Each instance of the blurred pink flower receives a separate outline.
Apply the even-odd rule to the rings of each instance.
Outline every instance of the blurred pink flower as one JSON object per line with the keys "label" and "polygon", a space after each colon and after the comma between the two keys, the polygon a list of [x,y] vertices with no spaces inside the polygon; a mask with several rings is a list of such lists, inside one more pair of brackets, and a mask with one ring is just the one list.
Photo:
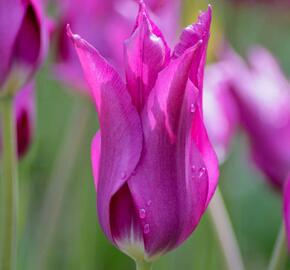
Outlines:
{"label": "blurred pink flower", "polygon": [[0,64],[0,88],[5,88],[5,84],[9,82],[9,80],[17,81],[17,86],[22,87],[33,74],[43,59],[47,46],[47,35],[46,22],[41,10],[41,1],[35,0],[11,0],[7,1],[0,1],[0,34],[1,38],[0,47],[0,55],[1,59]]}
{"label": "blurred pink flower", "polygon": [[35,121],[35,106],[34,87],[34,83],[30,83],[19,91],[16,95],[14,101],[14,106],[16,121],[17,144],[18,156],[23,156],[26,152],[32,140],[33,135],[34,131]]}
{"label": "blurred pink flower", "polygon": [[135,27],[131,36],[124,42],[126,85],[117,72],[99,53],[96,49],[79,36],[74,34],[68,28],[68,34],[73,41],[96,104],[100,122],[100,130],[95,137],[92,144],[92,163],[97,195],[97,206],[100,223],[108,239],[125,253],[132,257],[151,261],[160,255],[176,247],[186,240],[197,226],[213,195],[218,181],[218,166],[216,156],[211,146],[203,123],[201,102],[203,73],[211,16],[211,8],[200,15],[198,23],[191,25],[184,29],[179,42],[170,57],[170,51],[161,32],[149,17],[144,5],[140,2],[140,8]]}
{"label": "blurred pink flower", "polygon": [[210,139],[217,154],[220,164],[224,161],[229,151],[231,141],[234,135],[237,123],[238,122],[235,104],[230,92],[232,87],[231,77],[226,70],[223,61],[207,66],[205,71],[204,90],[204,95],[203,104],[205,125]]}
{"label": "blurred pink flower", "polygon": [[[118,70],[122,70],[124,66],[123,59],[123,48],[122,43],[131,33],[134,23],[134,17],[138,8],[137,1],[131,0],[110,0],[106,1],[100,0],[59,0],[60,14],[60,18],[57,31],[56,64],[54,67],[54,72],[57,78],[67,84],[71,87],[88,93],[88,87],[84,80],[79,77],[81,68],[72,46],[67,39],[66,30],[66,25],[69,23],[74,30],[90,41],[92,45],[97,48],[106,59]],[[159,0],[149,0],[145,1],[151,8],[151,12],[166,37],[172,42],[176,36],[179,23],[180,5],[180,0],[171,0],[167,1]]]}
{"label": "blurred pink flower", "polygon": [[[13,101],[15,103],[13,104],[14,110],[16,130],[17,146],[18,157],[22,157],[27,151],[30,145],[33,136],[35,123],[35,109],[34,84],[31,82],[17,92]],[[2,142],[0,140],[0,151],[2,147]],[[1,132],[0,137],[1,139]]]}
{"label": "blurred pink flower", "polygon": [[277,62],[269,52],[262,48],[254,48],[249,55],[249,68],[239,57],[231,55],[229,69],[232,73],[234,83],[233,92],[242,125],[248,136],[251,147],[252,156],[259,169],[264,173],[274,186],[282,189],[290,167],[290,85]]}

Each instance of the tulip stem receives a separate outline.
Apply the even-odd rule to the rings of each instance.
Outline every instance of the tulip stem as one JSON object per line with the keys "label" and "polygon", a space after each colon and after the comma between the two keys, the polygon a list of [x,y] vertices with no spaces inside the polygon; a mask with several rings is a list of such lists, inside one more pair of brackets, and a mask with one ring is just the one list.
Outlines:
{"label": "tulip stem", "polygon": [[152,263],[144,261],[145,260],[137,260],[135,261],[136,263],[136,270],[152,270]]}
{"label": "tulip stem", "polygon": [[217,189],[213,198],[209,206],[209,212],[214,229],[222,251],[225,262],[227,266],[227,269],[232,270],[232,269],[239,270],[244,270],[245,268],[242,259],[240,251],[230,219],[226,208],[224,202],[222,195],[219,189]]}
{"label": "tulip stem", "polygon": [[281,270],[285,268],[285,264],[287,259],[287,248],[285,230],[283,224],[284,223],[282,223],[279,234],[278,234],[277,238],[273,252],[268,269],[269,270]]}
{"label": "tulip stem", "polygon": [[17,207],[18,183],[16,139],[13,105],[13,97],[9,95],[6,95],[1,98],[2,135],[3,133],[2,146],[3,150],[2,177],[2,182],[1,184],[3,189],[2,196],[3,196],[2,205],[3,215],[1,219],[3,220],[3,236],[2,256],[0,262],[0,269],[7,270],[12,270],[16,268],[17,242]]}
{"label": "tulip stem", "polygon": [[46,269],[46,259],[54,239],[55,238],[56,228],[60,219],[66,191],[73,177],[73,172],[85,137],[87,133],[90,115],[90,107],[88,104],[78,103],[72,114],[63,143],[62,143],[55,160],[50,178],[48,181],[48,186],[43,201],[39,216],[35,234],[35,254],[37,253],[35,260],[30,262],[29,269]]}

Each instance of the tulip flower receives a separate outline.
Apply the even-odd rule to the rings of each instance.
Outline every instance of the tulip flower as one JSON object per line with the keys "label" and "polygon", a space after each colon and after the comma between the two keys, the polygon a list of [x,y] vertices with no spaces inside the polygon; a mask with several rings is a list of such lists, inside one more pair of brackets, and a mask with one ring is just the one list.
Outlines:
{"label": "tulip flower", "polygon": [[140,0],[140,7],[133,33],[124,43],[124,49],[126,85],[117,72],[94,47],[79,36],[74,34],[68,29],[68,34],[73,41],[85,75],[95,101],[100,123],[100,130],[95,137],[92,144],[92,164],[97,196],[97,206],[100,224],[108,239],[116,246],[138,262],[151,262],[159,256],[176,247],[186,240],[198,224],[214,193],[218,178],[217,160],[207,136],[203,121],[201,101],[203,73],[211,16],[211,8],[201,14],[198,23],[185,28],[177,45],[172,54],[160,30],[150,18],[143,2]]}
{"label": "tulip flower", "polygon": [[34,91],[34,87],[33,83],[29,83],[29,84],[19,91],[16,95],[14,101],[15,121],[16,125],[17,145],[18,156],[21,157],[25,154],[28,149],[29,145],[30,145],[34,130],[35,118],[35,108]]}
{"label": "tulip flower", "polygon": [[[3,238],[1,241],[1,251],[0,268],[10,270],[15,269],[17,264],[16,256],[17,244],[17,234],[15,233],[17,225],[17,204],[18,200],[17,195],[18,186],[17,167],[17,152],[21,156],[27,148],[31,137],[30,125],[32,125],[29,115],[32,109],[29,99],[31,88],[28,84],[34,73],[43,59],[47,45],[47,31],[46,22],[41,10],[41,0],[10,0],[8,1],[0,1],[0,34],[1,38],[0,47],[0,82],[1,136],[1,148],[2,160],[1,165],[3,197],[3,209],[5,209],[2,217],[5,222],[1,227]],[[19,89],[21,91],[18,96]]]}
{"label": "tulip flower", "polygon": [[20,89],[31,77],[43,59],[46,48],[46,26],[44,17],[42,13],[40,1],[34,0],[21,1],[19,0],[12,0],[10,1],[1,1],[0,6],[0,34],[2,38],[0,45],[0,53],[1,57],[0,68],[0,88],[11,88],[10,84],[13,84],[14,91]]}
{"label": "tulip flower", "polygon": [[[66,35],[66,24],[69,23],[73,29],[83,35],[86,39],[90,40],[92,45],[98,49],[103,56],[119,71],[123,69],[123,48],[122,43],[130,34],[134,25],[134,17],[138,7],[136,1],[132,0],[113,0],[109,1],[97,0],[59,0],[60,18],[56,36],[57,40],[56,53],[56,63],[54,66],[54,73],[56,78],[72,87],[88,94],[88,87],[85,81],[77,75],[81,73],[81,68],[72,46],[69,42]],[[161,22],[162,30],[166,30],[166,35],[171,41],[175,38],[178,26],[180,10],[180,0],[172,0],[168,1],[156,0],[148,0],[149,7],[151,8],[151,13]]]}
{"label": "tulip flower", "polygon": [[232,87],[231,78],[227,73],[223,61],[213,64],[207,67],[205,73],[204,96],[203,102],[205,126],[206,126],[210,139],[218,156],[219,162],[222,163],[225,159],[230,147],[230,144],[234,134],[238,120],[234,101],[230,92]]}
{"label": "tulip flower", "polygon": [[233,94],[239,114],[241,123],[248,136],[251,147],[252,156],[259,169],[263,172],[275,187],[282,189],[290,167],[290,85],[281,70],[276,60],[264,49],[260,48],[256,48],[251,51],[249,58],[250,69],[239,59],[236,58],[231,62],[229,67],[233,72],[234,81]]}

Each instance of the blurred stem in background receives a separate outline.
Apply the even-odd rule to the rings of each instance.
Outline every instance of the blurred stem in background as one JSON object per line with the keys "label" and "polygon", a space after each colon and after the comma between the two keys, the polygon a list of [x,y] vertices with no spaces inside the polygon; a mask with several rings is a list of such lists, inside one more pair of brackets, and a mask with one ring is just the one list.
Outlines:
{"label": "blurred stem in background", "polygon": [[282,223],[279,234],[278,234],[277,238],[273,252],[269,266],[268,270],[281,270],[285,269],[285,266],[287,258],[287,247],[285,231],[283,223]]}
{"label": "blurred stem in background", "polygon": [[136,270],[152,270],[152,263],[146,262],[143,260],[138,260],[140,261],[136,261]]}
{"label": "blurred stem in background", "polygon": [[52,244],[55,238],[55,236],[62,209],[63,203],[64,195],[69,186],[70,181],[73,177],[73,173],[81,148],[83,142],[87,133],[90,115],[90,103],[77,102],[77,104],[74,110],[64,138],[64,142],[62,143],[58,154],[52,169],[51,176],[49,180],[47,190],[43,200],[43,204],[41,209],[40,214],[36,228],[34,244],[35,243],[32,261],[30,261],[28,269],[34,270],[46,269],[47,257]]}
{"label": "blurred stem in background", "polygon": [[209,213],[216,235],[218,241],[221,247],[224,259],[227,266],[227,269],[232,270],[243,270],[245,269],[240,252],[240,251],[235,235],[232,225],[223,200],[222,195],[218,187],[214,196],[209,206]]}
{"label": "blurred stem in background", "polygon": [[2,178],[3,198],[1,202],[3,211],[3,232],[2,254],[0,262],[0,269],[7,270],[12,270],[16,269],[17,243],[17,211],[18,189],[17,152],[17,145],[14,119],[13,100],[13,95],[7,92],[7,94],[3,95],[0,100],[1,112],[2,132],[3,136],[2,143],[3,156],[2,167]]}

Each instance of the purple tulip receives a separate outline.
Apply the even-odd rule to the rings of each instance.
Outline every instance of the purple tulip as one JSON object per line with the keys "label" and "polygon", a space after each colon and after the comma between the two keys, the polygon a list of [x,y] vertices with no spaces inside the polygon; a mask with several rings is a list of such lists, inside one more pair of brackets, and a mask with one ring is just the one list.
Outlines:
{"label": "purple tulip", "polygon": [[234,134],[238,120],[234,101],[230,92],[232,87],[231,76],[228,75],[223,62],[210,65],[206,68],[205,77],[203,106],[204,110],[204,121],[211,141],[218,156],[219,162],[222,163],[225,159],[230,147],[230,144]]}
{"label": "purple tulip", "polygon": [[181,244],[197,226],[213,195],[218,181],[218,168],[216,156],[211,146],[203,123],[201,102],[203,73],[211,16],[211,8],[200,15],[198,23],[185,28],[177,45],[171,54],[161,32],[149,17],[142,0],[135,27],[131,36],[124,44],[126,85],[115,70],[99,53],[96,49],[79,36],[74,34],[68,29],[68,34],[73,41],[94,99],[99,117],[101,130],[97,134],[92,143],[92,159],[93,171],[97,193],[97,205],[100,224],[106,235],[116,246],[131,257],[150,261]]}
{"label": "purple tulip", "polygon": [[251,147],[252,155],[255,162],[259,168],[264,173],[274,186],[282,189],[290,167],[290,85],[281,70],[276,60],[265,49],[259,48],[255,48],[250,54],[249,59],[250,69],[236,56],[232,58],[229,68],[233,71],[235,85],[233,93],[237,106],[242,124],[248,136]]}
{"label": "purple tulip", "polygon": [[[54,67],[54,71],[56,78],[72,87],[89,94],[86,82],[79,76],[81,69],[79,62],[75,54],[73,47],[68,41],[66,33],[66,26],[68,22],[75,31],[81,33],[88,40],[90,40],[92,45],[97,48],[100,52],[118,71],[123,69],[124,65],[123,60],[123,48],[122,43],[131,33],[134,23],[134,17],[138,8],[136,1],[132,0],[63,0],[59,1],[60,13],[60,19],[57,32],[56,63]],[[147,0],[148,3],[151,8],[153,15],[161,22],[162,30],[166,30],[165,34],[171,41],[175,38],[179,22],[180,0],[172,0],[168,1],[156,0]]]}
{"label": "purple tulip", "polygon": [[47,31],[45,21],[41,9],[41,2],[36,0],[10,0],[8,1],[0,1],[0,35],[2,39],[0,45],[0,54],[1,58],[0,67],[0,88],[4,87],[12,79],[14,84],[16,79],[18,88],[22,87],[32,75],[42,60],[46,49]]}
{"label": "purple tulip", "polygon": [[[30,145],[33,136],[35,123],[35,109],[34,84],[30,83],[24,87],[17,92],[13,101],[14,113],[15,117],[16,129],[17,147],[18,157],[22,158],[27,151]],[[1,149],[1,143],[0,141],[0,151]],[[1,139],[1,133],[0,136]]]}
{"label": "purple tulip", "polygon": [[16,121],[17,147],[19,157],[22,157],[27,151],[32,139],[34,131],[35,119],[35,106],[34,87],[33,83],[29,83],[29,84],[19,91],[16,95],[14,101],[14,106]]}

